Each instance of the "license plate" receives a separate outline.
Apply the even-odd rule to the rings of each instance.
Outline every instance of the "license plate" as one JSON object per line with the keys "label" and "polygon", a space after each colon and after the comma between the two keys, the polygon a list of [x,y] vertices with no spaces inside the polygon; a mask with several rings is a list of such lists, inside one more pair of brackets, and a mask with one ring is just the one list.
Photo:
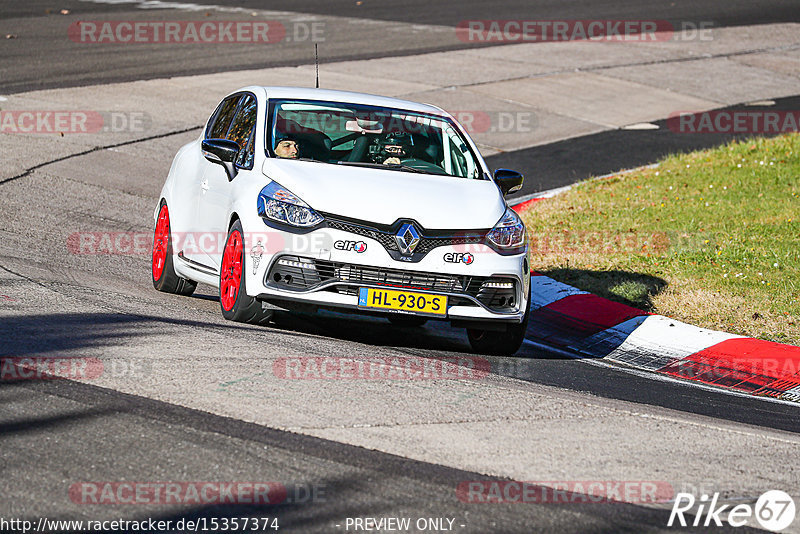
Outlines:
{"label": "license plate", "polygon": [[438,315],[446,315],[447,307],[447,296],[392,290],[365,288],[359,288],[359,307],[404,311]]}

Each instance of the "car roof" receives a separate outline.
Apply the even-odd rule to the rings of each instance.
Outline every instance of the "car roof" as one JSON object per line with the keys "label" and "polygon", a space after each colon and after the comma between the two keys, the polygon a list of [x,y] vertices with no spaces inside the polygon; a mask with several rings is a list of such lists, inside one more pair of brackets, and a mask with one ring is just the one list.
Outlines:
{"label": "car roof", "polygon": [[440,115],[444,113],[442,109],[432,105],[388,97],[364,93],[326,89],[320,89],[304,87],[274,86],[248,86],[233,92],[250,91],[260,89],[266,92],[267,98],[272,99],[292,99],[315,100],[361,104],[391,108],[397,108],[407,110]]}

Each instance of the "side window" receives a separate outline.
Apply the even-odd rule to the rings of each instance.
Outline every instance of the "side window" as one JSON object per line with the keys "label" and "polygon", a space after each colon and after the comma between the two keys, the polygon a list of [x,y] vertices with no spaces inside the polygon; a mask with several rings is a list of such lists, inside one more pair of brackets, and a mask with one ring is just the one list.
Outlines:
{"label": "side window", "polygon": [[237,108],[241,95],[233,95],[222,102],[218,108],[212,121],[209,125],[206,134],[207,139],[225,138],[227,132]]}
{"label": "side window", "polygon": [[450,172],[453,176],[465,178],[470,177],[476,177],[477,175],[471,165],[472,161],[467,159],[464,154],[468,153],[468,148],[451,127],[446,130],[447,144],[449,148],[449,159],[452,166]]}
{"label": "side window", "polygon": [[227,134],[227,139],[234,141],[239,145],[240,151],[235,163],[242,167],[251,168],[253,163],[254,148],[252,138],[254,134],[257,117],[257,102],[254,96],[249,94],[244,96],[242,102]]}
{"label": "side window", "polygon": [[245,148],[245,149],[240,151],[235,162],[236,165],[242,168],[252,169],[254,161],[254,135],[251,135]]}

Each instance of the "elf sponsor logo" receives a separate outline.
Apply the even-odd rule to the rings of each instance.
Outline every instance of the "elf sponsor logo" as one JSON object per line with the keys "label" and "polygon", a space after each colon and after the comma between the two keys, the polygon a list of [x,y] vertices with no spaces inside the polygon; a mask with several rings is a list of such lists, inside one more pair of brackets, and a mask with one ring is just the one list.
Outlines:
{"label": "elf sponsor logo", "polygon": [[358,241],[340,240],[334,242],[334,248],[338,250],[347,251],[354,251],[358,253],[364,253],[367,249],[367,244],[362,241]]}
{"label": "elf sponsor logo", "polygon": [[721,527],[726,523],[733,527],[739,527],[747,525],[755,526],[753,519],[763,528],[775,532],[781,531],[791,525],[794,520],[796,512],[795,504],[791,496],[781,490],[771,490],[762,494],[754,505],[746,504],[727,504],[719,505],[719,492],[714,493],[710,499],[708,495],[703,495],[697,500],[691,493],[678,493],[675,498],[673,506],[666,526],[672,527],[676,520],[678,525],[685,527],[689,526],[683,513],[689,513],[695,516],[691,526],[695,527],[702,526],[707,527],[712,525]]}
{"label": "elf sponsor logo", "polygon": [[469,266],[474,260],[474,256],[470,253],[447,253],[443,255],[443,260],[448,263],[463,263]]}

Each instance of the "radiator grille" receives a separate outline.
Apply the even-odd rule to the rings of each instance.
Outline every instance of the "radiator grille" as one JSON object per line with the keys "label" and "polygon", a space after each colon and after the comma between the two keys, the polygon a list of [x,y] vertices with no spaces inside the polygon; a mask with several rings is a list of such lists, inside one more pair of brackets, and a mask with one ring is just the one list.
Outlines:
{"label": "radiator grille", "polygon": [[[412,271],[361,265],[284,255],[277,260],[266,275],[265,283],[269,286],[293,290],[311,290],[323,284],[327,284],[327,289],[349,295],[357,295],[359,284],[413,290],[468,295],[476,299],[488,308],[498,311],[508,311],[514,309],[516,303],[517,283],[510,278],[493,278]],[[513,282],[513,288],[495,288],[489,284],[498,282]],[[476,304],[468,299],[460,299],[451,303],[456,304]],[[336,282],[348,283],[353,285],[336,284]]]}

